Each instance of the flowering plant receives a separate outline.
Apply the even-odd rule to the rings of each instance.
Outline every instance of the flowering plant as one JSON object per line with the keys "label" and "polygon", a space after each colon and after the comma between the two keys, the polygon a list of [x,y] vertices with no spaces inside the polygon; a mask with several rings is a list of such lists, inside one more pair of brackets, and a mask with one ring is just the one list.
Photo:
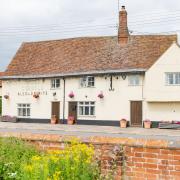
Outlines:
{"label": "flowering plant", "polygon": [[73,92],[70,92],[68,96],[71,98],[73,98],[75,96]]}
{"label": "flowering plant", "polygon": [[35,179],[57,180],[61,180],[66,179],[68,180],[73,179],[80,179],[78,180],[87,179],[100,179],[100,175],[98,169],[98,163],[97,165],[93,158],[95,154],[95,152],[94,147],[91,145],[87,145],[82,143],[77,140],[73,140],[68,143],[65,143],[65,146],[63,150],[49,150],[47,153],[33,156],[28,162],[23,164],[22,169],[22,179],[28,179],[26,180]]}
{"label": "flowering plant", "polygon": [[124,118],[123,118],[119,121],[128,121]]}
{"label": "flowering plant", "polygon": [[18,117],[14,116],[5,115],[0,117],[0,121],[5,122],[17,122],[17,118]]}
{"label": "flowering plant", "polygon": [[4,95],[5,100],[6,99],[9,99],[9,95]]}
{"label": "flowering plant", "polygon": [[100,99],[104,98],[104,96],[102,92],[101,91],[98,95],[98,96]]}
{"label": "flowering plant", "polygon": [[150,123],[152,122],[148,119],[144,120],[145,123]]}
{"label": "flowering plant", "polygon": [[34,93],[33,96],[35,98],[39,98],[39,93]]}

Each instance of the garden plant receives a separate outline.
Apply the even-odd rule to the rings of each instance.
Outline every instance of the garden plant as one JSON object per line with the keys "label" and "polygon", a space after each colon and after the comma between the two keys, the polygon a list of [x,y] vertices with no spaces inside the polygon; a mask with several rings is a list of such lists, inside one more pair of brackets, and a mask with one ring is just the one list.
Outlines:
{"label": "garden plant", "polygon": [[35,147],[24,141],[13,138],[0,138],[0,179],[5,180],[13,179],[26,180],[99,180],[101,175],[100,174],[99,168],[97,164],[94,160],[94,150],[93,146],[81,143],[76,140],[72,140],[71,142],[65,143],[65,148],[62,150],[56,150],[44,152],[38,152]]}

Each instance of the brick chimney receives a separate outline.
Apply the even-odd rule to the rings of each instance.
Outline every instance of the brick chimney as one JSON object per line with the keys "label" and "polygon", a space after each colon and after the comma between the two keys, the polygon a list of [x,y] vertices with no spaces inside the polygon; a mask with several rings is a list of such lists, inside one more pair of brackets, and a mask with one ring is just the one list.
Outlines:
{"label": "brick chimney", "polygon": [[127,23],[127,12],[124,5],[123,7],[122,5],[121,11],[119,13],[119,22],[118,37],[118,41],[121,46],[125,46],[128,42],[129,35]]}

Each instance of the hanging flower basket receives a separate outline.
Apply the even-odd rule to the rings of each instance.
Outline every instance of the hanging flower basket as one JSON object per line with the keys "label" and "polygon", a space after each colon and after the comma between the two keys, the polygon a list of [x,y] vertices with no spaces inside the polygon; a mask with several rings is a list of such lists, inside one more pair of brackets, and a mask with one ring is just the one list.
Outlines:
{"label": "hanging flower basket", "polygon": [[74,96],[75,96],[73,92],[70,92],[68,96],[70,97],[68,98],[74,98]]}
{"label": "hanging flower basket", "polygon": [[105,98],[104,97],[103,93],[102,92],[98,94],[98,97],[101,99]]}
{"label": "hanging flower basket", "polygon": [[9,99],[9,95],[4,95],[5,100],[6,99]]}
{"label": "hanging flower basket", "polygon": [[33,97],[37,99],[38,97],[39,99],[39,93],[35,93],[34,95],[33,93]]}

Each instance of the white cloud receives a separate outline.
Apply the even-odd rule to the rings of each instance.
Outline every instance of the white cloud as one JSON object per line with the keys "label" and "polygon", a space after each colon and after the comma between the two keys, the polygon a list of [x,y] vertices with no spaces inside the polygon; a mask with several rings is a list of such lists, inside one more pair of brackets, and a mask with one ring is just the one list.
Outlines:
{"label": "white cloud", "polygon": [[[30,41],[50,39],[56,39],[77,36],[106,35],[116,35],[116,29],[107,29],[109,28],[99,29],[95,28],[87,31],[75,31],[74,27],[83,24],[89,26],[93,25],[93,26],[101,24],[116,24],[118,21],[118,0],[0,0],[0,25],[1,23],[0,32],[0,70],[3,70],[7,65],[18,48],[23,41]],[[180,13],[180,10],[175,12],[180,7],[180,0],[150,0],[146,1],[142,0],[119,0],[121,5],[126,5],[131,23],[129,26],[134,30],[142,32],[142,31],[155,32],[168,31],[180,29],[180,18],[174,22],[147,24],[152,18],[160,18],[160,14],[170,13],[174,12],[176,16]],[[15,27],[13,28],[23,27],[19,29],[21,35],[23,31],[31,30],[26,26],[31,26],[38,27],[44,25],[45,28],[50,28],[52,24],[57,24],[57,26],[65,26],[69,30],[74,30],[74,32],[62,33],[62,29],[59,27],[59,32],[53,33],[51,29],[48,34],[39,34],[29,33],[25,36],[19,36],[18,30],[16,31],[10,31],[9,27]],[[135,22],[141,22],[140,26]],[[167,21],[166,16],[163,18]],[[10,37],[6,35],[10,33]]]}

